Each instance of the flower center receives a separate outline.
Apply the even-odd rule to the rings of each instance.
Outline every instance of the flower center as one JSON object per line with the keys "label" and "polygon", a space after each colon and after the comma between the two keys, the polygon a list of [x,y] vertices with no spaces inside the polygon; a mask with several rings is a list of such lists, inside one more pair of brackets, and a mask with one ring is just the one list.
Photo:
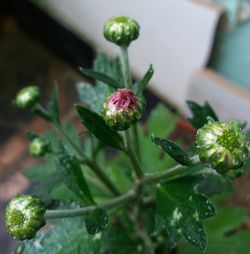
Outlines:
{"label": "flower center", "polygon": [[219,136],[217,139],[218,144],[225,148],[231,152],[232,152],[240,146],[239,138],[233,130],[230,129],[228,130],[223,131],[223,135]]}
{"label": "flower center", "polygon": [[17,210],[13,210],[11,213],[11,217],[10,220],[12,224],[13,225],[17,225],[15,226],[22,225],[25,221],[25,217],[21,211]]}
{"label": "flower center", "polygon": [[137,99],[136,97],[131,90],[125,89],[121,89],[112,96],[111,95],[110,101],[116,108],[117,109],[123,109],[127,110],[134,109],[137,105]]}

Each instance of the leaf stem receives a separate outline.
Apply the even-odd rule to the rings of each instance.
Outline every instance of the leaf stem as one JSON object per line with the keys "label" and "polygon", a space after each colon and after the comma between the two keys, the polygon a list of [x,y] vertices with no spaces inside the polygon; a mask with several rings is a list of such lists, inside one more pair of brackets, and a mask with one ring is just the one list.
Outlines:
{"label": "leaf stem", "polygon": [[[178,175],[186,171],[189,167],[178,164],[178,165],[175,166],[171,168],[163,170],[159,172],[154,173],[145,175],[144,179],[144,183],[147,184],[153,184],[163,182],[168,180],[173,177]],[[194,156],[196,157],[191,158],[192,162],[193,165],[197,164],[199,161],[198,157]]]}
{"label": "leaf stem", "polygon": [[96,162],[92,161],[86,157],[86,156],[74,142],[72,141],[63,128],[59,123],[53,123],[56,128],[65,138],[72,147],[77,153],[80,158],[81,158],[81,162],[86,164],[99,178],[108,188],[115,196],[119,196],[120,194],[119,190],[117,188],[114,184],[105,173],[103,169],[101,169],[99,165]]}
{"label": "leaf stem", "polygon": [[70,217],[82,216],[91,213],[97,209],[99,208],[108,209],[116,208],[117,207],[125,204],[130,201],[131,201],[137,197],[137,193],[136,189],[131,189],[131,190],[124,194],[118,197],[109,200],[104,203],[100,204],[97,206],[90,206],[82,208],[70,209],[51,210],[47,210],[45,214],[45,218],[48,219],[52,219]]}

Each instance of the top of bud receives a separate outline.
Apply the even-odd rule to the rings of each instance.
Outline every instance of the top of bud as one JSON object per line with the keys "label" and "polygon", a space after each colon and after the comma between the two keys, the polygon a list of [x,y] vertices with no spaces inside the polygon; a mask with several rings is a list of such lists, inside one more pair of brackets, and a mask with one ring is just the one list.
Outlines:
{"label": "top of bud", "polygon": [[39,229],[45,225],[45,221],[44,216],[46,209],[45,205],[38,197],[34,195],[30,195],[18,194],[10,201],[6,208],[5,215],[5,225],[10,235],[19,240],[31,239],[35,237],[36,233]]}
{"label": "top of bud", "polygon": [[18,106],[16,107],[27,109],[33,107],[38,101],[40,97],[40,91],[39,87],[35,86],[29,86],[22,89],[18,92],[16,96],[15,103]]}
{"label": "top of bud", "polygon": [[109,19],[105,24],[104,27],[104,35],[107,40],[112,42],[118,45],[119,46],[129,46],[129,45],[132,41],[137,39],[139,35],[140,28],[138,24],[135,20],[128,17],[123,16],[120,16]]}
{"label": "top of bud", "polygon": [[49,148],[49,143],[45,140],[39,137],[36,137],[30,142],[29,147],[29,151],[32,156],[37,157],[41,157],[45,155]]}
{"label": "top of bud", "polygon": [[247,157],[249,152],[248,150],[249,142],[245,134],[241,130],[239,121],[231,120],[223,122],[221,121],[216,121],[210,122],[198,130],[196,137],[196,143],[199,153],[200,160],[208,166],[217,170],[218,172],[223,174],[228,173],[229,170],[233,169],[237,169],[243,164]]}
{"label": "top of bud", "polygon": [[118,91],[112,94],[105,99],[103,103],[102,111],[102,115],[107,124],[111,127],[118,130],[124,130],[128,128],[133,124],[138,121],[141,117],[143,112],[143,103],[138,97],[134,95],[133,91],[126,89],[119,89]]}

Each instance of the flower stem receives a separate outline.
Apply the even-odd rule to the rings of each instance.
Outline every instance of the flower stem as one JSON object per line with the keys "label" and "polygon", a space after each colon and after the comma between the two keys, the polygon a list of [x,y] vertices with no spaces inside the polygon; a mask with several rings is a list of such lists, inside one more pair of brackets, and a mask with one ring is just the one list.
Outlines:
{"label": "flower stem", "polygon": [[58,131],[62,134],[71,146],[76,152],[81,159],[80,161],[88,166],[99,178],[108,188],[115,196],[119,196],[120,194],[119,190],[117,188],[114,184],[105,173],[103,169],[101,169],[99,165],[96,162],[92,161],[86,157],[86,156],[74,142],[72,141],[63,128],[59,123],[54,123],[54,125]]}
{"label": "flower stem", "polygon": [[122,46],[120,47],[121,51],[120,59],[121,63],[122,71],[124,82],[124,84],[127,89],[131,89],[132,87],[132,81],[131,74],[129,68],[129,62],[128,51],[128,47],[126,46]]}
{"label": "flower stem", "polygon": [[137,176],[140,180],[143,179],[144,175],[143,171],[140,166],[139,162],[135,154],[131,145],[131,142],[129,130],[125,131],[125,136],[127,148],[127,153],[130,159],[134,169]]}
{"label": "flower stem", "polygon": [[[125,131],[125,135],[127,146],[127,152],[133,165],[135,172],[139,179],[142,179],[144,175],[139,163],[137,156],[137,154],[140,159],[139,152],[139,147],[138,134],[137,127],[135,124],[132,128],[131,136],[130,134],[130,130]],[[123,76],[124,84],[127,89],[131,89],[132,87],[132,81],[131,74],[129,68],[129,67],[128,46],[122,46],[120,47],[121,51],[120,59],[121,63],[122,71]],[[135,153],[134,151],[135,148]]]}
{"label": "flower stem", "polygon": [[97,206],[90,206],[82,208],[71,209],[53,210],[47,210],[45,214],[45,218],[48,219],[52,219],[70,217],[82,216],[91,213],[97,209],[99,208],[108,209],[116,208],[117,207],[125,204],[130,201],[131,201],[137,197],[137,193],[135,189],[133,189],[128,192],[118,197],[111,199],[108,201],[104,203]]}

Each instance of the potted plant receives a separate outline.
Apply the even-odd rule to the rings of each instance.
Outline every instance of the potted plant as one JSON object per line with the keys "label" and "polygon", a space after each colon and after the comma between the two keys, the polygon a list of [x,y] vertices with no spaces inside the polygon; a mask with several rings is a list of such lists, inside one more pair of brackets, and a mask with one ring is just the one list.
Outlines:
{"label": "potted plant", "polygon": [[[42,106],[39,102],[41,91],[35,86],[29,86],[18,92],[15,101],[16,106],[31,110],[54,127],[42,135],[28,133],[30,154],[36,157],[45,157],[45,163],[25,171],[27,178],[37,181],[36,195],[19,194],[11,199],[6,208],[5,219],[6,228],[10,235],[21,241],[15,253],[125,253],[144,253],[148,254],[159,253],[198,253],[207,249],[207,253],[220,253],[226,246],[219,246],[218,242],[228,243],[232,238],[237,241],[250,238],[250,233],[243,233],[239,236],[230,238],[223,235],[233,229],[245,219],[245,214],[242,210],[234,208],[218,208],[218,216],[212,198],[215,193],[223,192],[229,181],[245,172],[244,164],[247,160],[249,152],[249,138],[243,130],[244,125],[236,120],[220,121],[209,104],[199,105],[193,102],[187,102],[194,116],[189,121],[197,131],[195,143],[187,153],[180,145],[168,139],[179,117],[171,115],[165,106],[159,105],[151,114],[143,128],[138,123],[143,114],[146,102],[143,93],[153,74],[152,65],[140,81],[133,83],[129,69],[128,48],[131,42],[139,36],[139,24],[129,17],[116,17],[107,21],[104,27],[104,37],[121,48],[120,57],[111,61],[103,54],[99,54],[95,60],[93,70],[81,68],[81,72],[86,76],[95,80],[95,87],[83,82],[77,88],[82,104],[74,105],[81,121],[86,129],[84,140],[77,132],[73,125],[62,123],[58,107],[58,89],[56,85],[47,107]],[[245,244],[229,247],[232,251],[246,251]],[[210,238],[218,245],[210,244],[207,232]],[[208,222],[205,230],[204,221],[214,216]],[[46,228],[36,232],[46,224]]]}

